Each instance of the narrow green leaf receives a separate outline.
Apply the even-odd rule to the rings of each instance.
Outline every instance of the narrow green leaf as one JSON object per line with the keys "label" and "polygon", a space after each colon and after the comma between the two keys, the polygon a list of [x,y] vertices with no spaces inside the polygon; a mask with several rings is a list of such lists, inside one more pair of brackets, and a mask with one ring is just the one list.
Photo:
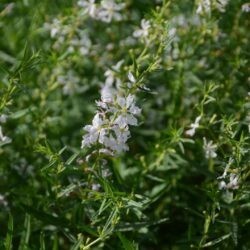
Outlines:
{"label": "narrow green leaf", "polygon": [[46,249],[45,246],[44,238],[44,234],[42,231],[40,234],[40,250],[45,250]]}
{"label": "narrow green leaf", "polygon": [[28,248],[29,241],[30,235],[30,231],[31,227],[30,222],[30,218],[31,218],[29,214],[26,214],[25,217],[24,225],[24,229],[22,235],[19,247],[19,250],[27,250]]}
{"label": "narrow green leaf", "polygon": [[201,246],[203,248],[210,247],[215,245],[230,237],[231,235],[231,233],[230,233],[228,234],[227,234],[223,236],[222,236],[219,238],[208,242]]}
{"label": "narrow green leaf", "polygon": [[84,236],[80,235],[79,234],[78,239],[75,244],[74,244],[70,250],[78,250],[83,242],[83,237]]}
{"label": "narrow green leaf", "polygon": [[78,157],[79,153],[78,151],[77,153],[75,153],[67,160],[65,164],[68,165],[69,165]]}
{"label": "narrow green leaf", "polygon": [[135,247],[134,243],[128,240],[125,236],[120,233],[117,233],[117,234],[119,238],[122,243],[122,245],[124,249],[125,250],[135,250],[139,248]]}
{"label": "narrow green leaf", "polygon": [[9,218],[8,225],[8,229],[4,245],[5,246],[5,250],[10,250],[12,249],[12,245],[13,231],[13,217],[10,213]]}

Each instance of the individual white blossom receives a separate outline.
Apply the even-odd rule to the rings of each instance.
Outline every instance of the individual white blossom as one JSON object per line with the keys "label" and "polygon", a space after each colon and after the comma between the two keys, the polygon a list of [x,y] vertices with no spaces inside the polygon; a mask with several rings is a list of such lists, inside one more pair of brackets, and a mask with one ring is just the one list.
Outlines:
{"label": "individual white blossom", "polygon": [[96,18],[97,10],[95,0],[79,0],[77,4],[81,7],[83,7],[83,14],[87,14],[93,18]]}
{"label": "individual white blossom", "polygon": [[105,71],[104,76],[106,77],[104,85],[102,86],[101,93],[101,101],[98,101],[96,102],[99,107],[105,108],[108,102],[109,103],[110,103],[114,101],[113,99],[115,95],[117,87],[118,88],[119,88],[122,82],[120,78],[117,75],[117,74],[120,70],[121,67],[124,61],[122,60],[117,63],[117,64],[113,66],[109,69]]}
{"label": "individual white blossom", "polygon": [[131,83],[135,83],[136,81],[135,77],[134,76],[130,71],[128,74],[128,78]]}
{"label": "individual white blossom", "polygon": [[60,20],[56,18],[55,17],[52,21],[52,23],[45,23],[45,29],[47,29],[51,32],[50,33],[51,38],[55,38],[57,34],[58,34],[61,29],[61,25],[62,25]]}
{"label": "individual white blossom", "polygon": [[217,157],[216,148],[217,150],[217,145],[212,143],[214,142],[212,141],[207,142],[206,138],[204,136],[203,138],[203,148],[205,153],[205,157],[208,159],[215,158]]}
{"label": "individual white blossom", "polygon": [[4,114],[0,115],[0,123],[4,123],[8,120],[7,119],[8,116]]}
{"label": "individual white blossom", "polygon": [[92,125],[86,125],[84,128],[84,130],[88,132],[83,138],[82,144],[82,148],[85,146],[89,146],[96,143],[99,140],[101,143],[105,132],[105,129],[101,126],[105,123],[99,113],[97,113],[94,117],[92,123]]}
{"label": "individual white blossom", "polygon": [[5,208],[9,207],[8,206],[8,202],[5,197],[4,195],[0,194],[0,206],[1,206]]}
{"label": "individual white blossom", "polygon": [[10,139],[8,137],[3,135],[2,127],[0,125],[0,142],[4,142],[3,143],[8,141]]}
{"label": "individual white blossom", "polygon": [[117,108],[113,108],[115,109],[113,110],[119,114],[117,118],[115,119],[115,123],[119,125],[119,127],[124,128],[129,125],[137,126],[138,125],[137,120],[135,116],[140,114],[141,110],[135,104],[135,96],[130,94],[126,97],[122,97],[118,96],[116,101],[118,105]]}
{"label": "individual white blossom", "polygon": [[[0,126],[0,143],[5,143],[3,144],[10,143],[11,141],[11,139],[3,134],[3,130],[1,124]],[[7,115],[3,114],[0,116],[0,123],[5,123],[7,119]]]}
{"label": "individual white blossom", "polygon": [[140,29],[138,29],[133,32],[133,36],[137,38],[140,37],[146,38],[148,36],[150,27],[151,27],[150,23],[151,22],[145,19],[142,19],[141,21],[141,25]]}
{"label": "individual white blossom", "polygon": [[242,12],[246,12],[246,13],[250,12],[250,3],[246,3],[242,5],[241,8]]}
{"label": "individual white blossom", "polygon": [[91,186],[92,191],[99,191],[101,187],[102,186],[98,183],[93,183]]}
{"label": "individual white blossom", "polygon": [[190,125],[190,129],[185,132],[185,134],[192,137],[192,135],[193,137],[195,133],[197,128],[199,127],[199,123],[201,118],[201,116],[197,116],[199,117],[196,117],[195,122]]}
{"label": "individual white blossom", "polygon": [[117,75],[117,74],[120,70],[121,67],[124,61],[125,60],[122,60],[117,63],[117,64],[113,66],[109,69],[105,71],[104,76],[106,77],[105,84],[105,85],[109,86],[109,87],[114,85],[115,87],[119,88],[120,84],[121,84],[121,80]]}
{"label": "individual white blossom", "polygon": [[209,0],[200,0],[196,11],[197,14],[203,14],[207,13],[206,14],[211,12],[211,1]]}
{"label": "individual white blossom", "polygon": [[218,0],[214,3],[216,4],[216,8],[221,12],[225,12],[226,5],[228,4],[228,0]]}
{"label": "individual white blossom", "polygon": [[104,0],[102,1],[101,2],[100,9],[98,9],[98,19],[104,22],[110,23],[113,20],[117,21],[121,21],[122,20],[122,16],[120,12],[123,8],[124,10],[125,4],[123,3],[116,4],[114,0]]}

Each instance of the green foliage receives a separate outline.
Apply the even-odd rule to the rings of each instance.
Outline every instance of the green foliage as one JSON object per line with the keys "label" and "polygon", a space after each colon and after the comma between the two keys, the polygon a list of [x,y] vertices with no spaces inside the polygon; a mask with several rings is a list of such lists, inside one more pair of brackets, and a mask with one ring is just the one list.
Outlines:
{"label": "green foliage", "polygon": [[[11,2],[5,1],[0,2],[0,137],[0,248],[25,250],[32,249],[70,249],[74,250],[101,249],[122,249],[126,250],[149,249],[249,249],[250,225],[249,209],[250,147],[249,42],[249,14],[242,6],[249,6],[245,1],[237,0],[220,1],[210,0],[210,7],[205,6],[203,1],[145,1],[114,1],[118,6],[110,20],[105,20],[98,11],[105,1],[96,1],[95,10],[82,6],[87,1],[47,1],[24,0]],[[131,135],[128,141],[129,151],[116,155],[102,153],[102,142],[81,148],[82,136],[88,133],[81,128],[90,123],[97,110],[96,100],[100,100],[100,91],[110,80],[122,96],[136,95],[137,104],[142,110],[142,114],[136,117],[139,126],[129,127]],[[149,21],[143,25],[141,19]],[[128,112],[126,107],[121,112]]]}

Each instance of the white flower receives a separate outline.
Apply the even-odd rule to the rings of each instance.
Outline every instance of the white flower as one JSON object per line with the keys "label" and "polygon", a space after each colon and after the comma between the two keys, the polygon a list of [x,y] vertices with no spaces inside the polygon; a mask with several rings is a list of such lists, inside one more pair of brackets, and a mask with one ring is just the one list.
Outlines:
{"label": "white flower", "polygon": [[50,31],[50,34],[51,38],[55,38],[57,34],[58,34],[61,29],[61,21],[59,19],[55,18],[54,20],[53,18],[52,24],[48,24],[46,25],[45,23],[46,29],[47,27]]}
{"label": "white flower", "polygon": [[101,102],[97,102],[100,107],[104,108],[104,105],[106,108],[106,104],[104,103],[109,103],[113,102],[115,96],[117,91],[115,90],[114,86],[117,88],[119,88],[121,84],[121,82],[120,78],[115,75],[119,72],[124,60],[121,60],[115,65],[111,67],[111,69],[106,70],[104,74],[104,75],[106,78],[105,83],[102,88],[101,91]]}
{"label": "white flower", "polygon": [[63,94],[67,95],[71,95],[75,93],[77,90],[79,86],[80,79],[79,78],[73,70],[68,70],[63,76],[63,72],[59,72],[63,70],[63,69],[64,68],[60,69],[59,70],[57,78],[57,82],[61,85],[63,86]]}
{"label": "white flower", "polygon": [[98,12],[98,19],[99,19],[104,22],[110,23],[113,20],[111,19],[118,21],[122,20],[122,15],[118,12],[121,10],[125,7],[125,4],[117,4],[112,0],[104,0],[102,1],[101,2],[101,7]]}
{"label": "white flower", "polygon": [[216,8],[221,12],[225,12],[225,8],[228,3],[228,0],[220,0],[216,1]]}
{"label": "white flower", "polygon": [[129,149],[126,143],[126,142],[130,135],[130,132],[129,132],[127,127],[123,130],[117,126],[118,127],[112,127],[112,129],[115,133],[115,136],[111,135],[108,137],[104,143],[105,146],[117,154],[128,150]]}
{"label": "white flower", "polygon": [[101,187],[102,186],[98,183],[94,183],[93,185],[92,183],[91,189],[94,191],[99,191]]}
{"label": "white flower", "polygon": [[104,74],[106,77],[104,88],[106,86],[110,87],[115,84],[117,88],[118,88],[121,83],[120,77],[119,79],[116,74],[119,72],[122,65],[124,61],[125,60],[120,60],[118,63],[111,67],[111,69],[106,70]]}
{"label": "white flower", "polygon": [[86,125],[84,128],[84,130],[88,132],[87,134],[83,136],[82,144],[82,148],[86,146],[88,147],[94,144],[98,141],[98,139],[102,141],[105,131],[105,129],[101,126],[105,123],[98,112],[94,117],[92,123],[92,125]]}
{"label": "white flower", "polygon": [[119,116],[115,119],[115,123],[119,125],[121,128],[125,128],[127,125],[131,125],[136,126],[137,124],[137,120],[134,115],[138,115],[141,113],[141,109],[136,106],[135,103],[135,96],[130,94],[126,97],[117,97],[117,104],[119,105],[119,109],[116,110],[119,111],[120,109],[120,113]]}
{"label": "white flower", "polygon": [[84,14],[88,13],[92,18],[96,18],[96,7],[95,0],[79,0],[78,3],[79,6],[84,8],[84,12],[83,12]]}
{"label": "white flower", "polygon": [[[11,141],[11,139],[3,134],[2,126],[0,124],[0,142],[5,143],[3,144],[10,143]],[[8,116],[4,114],[3,113],[0,117],[0,123],[4,123],[8,120],[7,119]]]}
{"label": "white flower", "polygon": [[208,159],[212,158],[216,158],[217,156],[216,152],[214,151],[217,149],[217,145],[212,143],[214,142],[212,141],[207,142],[206,138],[204,136],[203,138],[203,148],[205,152],[205,157]]}
{"label": "white flower", "polygon": [[[88,125],[84,127],[84,130],[88,132],[83,136],[82,147],[88,147],[94,144],[99,144],[97,145],[102,147],[99,149],[99,153],[110,155],[118,154],[125,151],[129,149],[126,143],[130,136],[129,125],[135,126],[138,124],[137,119],[135,116],[141,114],[141,109],[136,106],[135,101],[135,95],[130,94],[123,96],[121,95],[122,91],[119,90],[119,85],[115,87],[112,86],[114,80],[106,81],[101,91],[101,100],[96,102],[98,107],[100,111],[95,116],[92,122],[92,125]],[[118,64],[117,69],[120,67]]]}
{"label": "white flower", "polygon": [[228,179],[228,183],[227,184],[225,180],[220,181],[219,184],[219,189],[221,190],[230,189],[235,190],[239,188],[239,176],[233,173],[230,173],[229,178],[226,179]]}
{"label": "white flower", "polygon": [[191,137],[194,136],[195,133],[197,128],[199,127],[199,123],[201,118],[201,116],[197,116],[199,117],[196,117],[195,122],[190,125],[190,129],[185,132],[185,134],[191,136]]}
{"label": "white flower", "polygon": [[136,29],[133,33],[133,36],[137,38],[140,37],[144,37],[144,38],[148,36],[149,32],[149,28],[151,27],[150,22],[150,21],[143,19],[141,21],[141,28],[137,30]]}
{"label": "white flower", "polygon": [[120,77],[119,79],[116,75],[116,71],[115,73],[112,69],[107,69],[109,70],[105,71],[104,75],[106,76],[105,85],[110,86],[112,86],[114,84],[117,86],[121,84],[121,82]]}
{"label": "white flower", "polygon": [[79,39],[77,36],[70,40],[69,45],[68,51],[71,52],[73,52],[79,50],[80,54],[83,55],[88,55],[90,51],[92,45],[91,41],[88,36],[88,35],[83,33],[78,35],[81,37]]}
{"label": "white flower", "polygon": [[227,184],[227,188],[230,189],[238,189],[239,187],[238,180],[239,182],[239,176],[235,174],[231,173],[229,177],[229,183]]}
{"label": "white flower", "polygon": [[4,114],[0,115],[0,123],[4,123],[8,120],[7,119],[8,116]]}
{"label": "white flower", "polygon": [[246,12],[246,13],[250,12],[250,3],[247,3],[243,4],[241,8],[242,12]]}
{"label": "white flower", "polygon": [[199,4],[197,8],[196,13],[199,14],[210,13],[211,9],[211,4],[210,0],[200,0]]}
{"label": "white flower", "polygon": [[103,107],[101,108],[105,108],[107,107],[106,103],[110,103],[113,102],[114,98],[115,91],[114,88],[113,88],[107,84],[105,84],[101,90],[101,102],[98,102],[98,106]]}
{"label": "white flower", "polygon": [[8,201],[6,199],[4,195],[0,194],[0,206],[7,207],[8,207]]}
{"label": "white flower", "polygon": [[2,127],[0,125],[0,142],[7,143],[11,142],[11,139],[8,137],[3,135]]}

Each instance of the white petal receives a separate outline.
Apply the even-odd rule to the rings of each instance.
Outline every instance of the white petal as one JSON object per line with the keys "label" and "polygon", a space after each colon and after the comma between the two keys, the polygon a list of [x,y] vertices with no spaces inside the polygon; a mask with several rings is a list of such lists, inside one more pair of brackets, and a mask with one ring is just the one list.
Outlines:
{"label": "white petal", "polygon": [[136,81],[135,77],[134,76],[130,71],[128,74],[128,80],[129,78],[130,82],[135,83]]}
{"label": "white petal", "polygon": [[117,102],[120,107],[122,108],[126,107],[126,99],[122,97],[118,96],[117,98]]}

